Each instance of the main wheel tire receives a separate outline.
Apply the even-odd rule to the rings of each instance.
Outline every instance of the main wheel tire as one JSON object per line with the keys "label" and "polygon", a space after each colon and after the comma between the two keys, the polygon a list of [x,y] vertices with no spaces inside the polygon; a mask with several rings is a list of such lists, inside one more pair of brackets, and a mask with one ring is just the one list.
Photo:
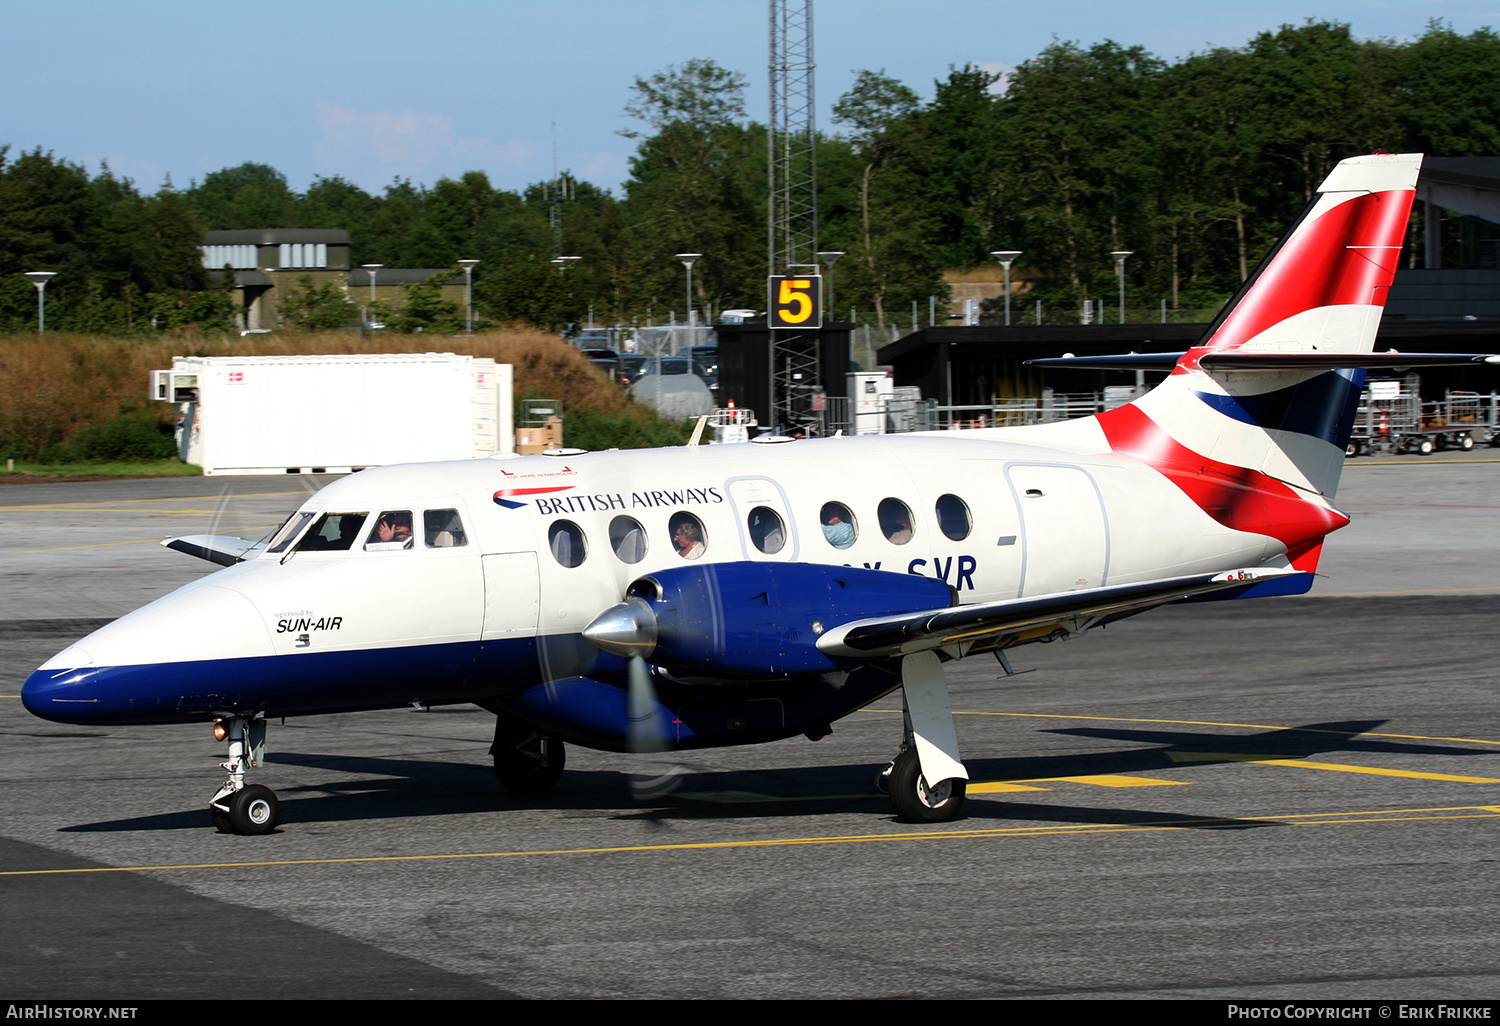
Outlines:
{"label": "main wheel tire", "polygon": [[262,785],[249,785],[236,792],[229,800],[229,819],[234,832],[245,835],[259,835],[271,833],[279,822],[279,802],[273,791]]}
{"label": "main wheel tire", "polygon": [[897,757],[890,775],[890,797],[897,816],[907,822],[922,823],[944,822],[955,817],[965,801],[966,781],[956,778],[939,782],[936,786],[930,786],[922,775],[918,754],[914,747],[901,752]]}
{"label": "main wheel tire", "polygon": [[498,744],[492,749],[495,773],[499,781],[508,791],[518,794],[536,794],[548,791],[558,782],[565,768],[566,750],[563,743],[549,736],[535,735],[516,744]]}

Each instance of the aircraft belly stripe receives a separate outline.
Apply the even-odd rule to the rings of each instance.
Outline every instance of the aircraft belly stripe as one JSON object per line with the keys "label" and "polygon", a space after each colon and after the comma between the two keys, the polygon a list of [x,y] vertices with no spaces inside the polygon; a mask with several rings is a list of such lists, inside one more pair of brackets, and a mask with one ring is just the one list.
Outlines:
{"label": "aircraft belly stripe", "polygon": [[491,665],[503,666],[515,675],[472,674],[478,642],[471,642],[179,662],[87,667],[61,674],[56,671],[35,671],[22,690],[27,710],[43,718],[78,723],[119,724],[203,721],[215,712],[248,709],[274,716],[333,710],[388,708],[417,700],[433,704],[470,701],[536,680],[523,675],[533,647],[530,638],[485,643]]}

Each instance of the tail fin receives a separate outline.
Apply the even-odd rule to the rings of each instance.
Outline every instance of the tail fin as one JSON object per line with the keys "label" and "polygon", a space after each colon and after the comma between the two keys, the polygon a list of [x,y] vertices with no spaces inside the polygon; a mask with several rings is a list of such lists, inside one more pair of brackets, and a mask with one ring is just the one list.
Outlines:
{"label": "tail fin", "polygon": [[1299,353],[1302,360],[1370,353],[1399,258],[1422,156],[1378,154],[1342,160],[1321,186],[1319,195],[1160,386],[1134,403],[1098,417],[1112,448],[1156,461],[1181,448],[1180,456],[1264,475],[1308,495],[1333,498],[1364,379],[1357,357],[1341,369],[1297,367]]}
{"label": "tail fin", "polygon": [[1096,419],[1112,449],[1138,457],[1166,473],[1212,516],[1231,527],[1281,537],[1298,569],[1313,570],[1323,535],[1348,521],[1331,507],[1365,376],[1357,354],[1370,354],[1398,261],[1422,156],[1379,154],[1343,160],[1326,179],[1314,201],[1160,386],[1130,405],[1102,414]]}

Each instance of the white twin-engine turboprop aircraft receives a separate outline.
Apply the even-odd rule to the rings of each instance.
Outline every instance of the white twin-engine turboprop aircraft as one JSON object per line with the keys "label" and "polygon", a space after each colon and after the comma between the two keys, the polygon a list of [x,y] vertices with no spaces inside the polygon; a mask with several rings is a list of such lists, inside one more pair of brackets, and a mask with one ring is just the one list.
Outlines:
{"label": "white twin-engine turboprop aircraft", "polygon": [[1466,354],[1372,354],[1373,340],[1401,249],[1421,156],[1376,154],[1339,163],[1308,210],[1186,354],[1072,359],[1074,365],[1171,369],[1168,379],[1136,402],[1084,420],[1025,428],[592,453],[579,452],[375,468],[324,487],[265,544],[216,536],[167,543],[228,566],[98,630],[33,672],[22,690],[26,708],[46,719],[84,725],[211,721],[228,746],[227,779],[210,804],[220,830],[254,834],[274,830],[280,814],[274,792],[244,779],[262,756],[271,717],[472,702],[497,715],[493,757],[500,780],[513,791],[545,791],[561,776],[565,742],[614,751],[654,751],[747,744],[828,732],[832,722],[901,687],[906,707],[904,738],[886,778],[896,813],[910,821],[944,821],[960,809],[966,785],[944,681],[944,661],[1062,637],[1178,599],[1304,593],[1311,585],[1324,537],[1349,521],[1332,503],[1365,369],[1485,360]]}

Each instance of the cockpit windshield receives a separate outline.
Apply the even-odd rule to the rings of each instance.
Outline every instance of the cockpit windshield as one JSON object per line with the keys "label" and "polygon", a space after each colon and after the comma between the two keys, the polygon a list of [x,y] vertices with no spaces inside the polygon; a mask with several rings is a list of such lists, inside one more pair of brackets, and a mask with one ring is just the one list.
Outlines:
{"label": "cockpit windshield", "polygon": [[309,512],[299,512],[292,515],[270,541],[266,550],[268,554],[282,553],[316,514]]}
{"label": "cockpit windshield", "polygon": [[368,515],[366,512],[353,512],[325,513],[297,546],[297,551],[346,551],[350,549]]}

